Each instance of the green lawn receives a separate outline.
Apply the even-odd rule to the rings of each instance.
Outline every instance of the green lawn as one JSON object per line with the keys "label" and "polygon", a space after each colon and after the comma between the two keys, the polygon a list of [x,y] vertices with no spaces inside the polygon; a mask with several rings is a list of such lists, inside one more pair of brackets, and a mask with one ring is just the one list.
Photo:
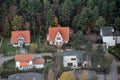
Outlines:
{"label": "green lawn", "polygon": [[4,62],[3,67],[4,67],[4,71],[14,71],[15,69],[15,60],[13,59],[11,60],[7,61],[9,62]]}
{"label": "green lawn", "polygon": [[2,45],[0,49],[0,55],[1,53],[6,56],[13,55],[20,50],[19,49],[18,47],[12,47],[12,45],[10,43],[10,38],[4,38],[3,41]]}

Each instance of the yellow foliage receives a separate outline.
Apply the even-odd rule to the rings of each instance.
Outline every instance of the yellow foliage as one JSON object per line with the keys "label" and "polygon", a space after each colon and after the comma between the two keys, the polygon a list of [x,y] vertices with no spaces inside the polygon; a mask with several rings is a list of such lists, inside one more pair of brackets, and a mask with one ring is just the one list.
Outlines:
{"label": "yellow foliage", "polygon": [[55,15],[54,20],[54,26],[58,26],[58,19]]}
{"label": "yellow foliage", "polygon": [[30,48],[31,51],[35,51],[33,50],[37,49],[38,46],[37,43],[31,43]]}
{"label": "yellow foliage", "polygon": [[71,72],[63,72],[61,76],[58,80],[75,80],[75,77],[73,73]]}
{"label": "yellow foliage", "polygon": [[89,79],[88,76],[88,71],[86,70],[87,71],[83,71],[83,73],[79,75],[80,80],[88,80]]}
{"label": "yellow foliage", "polygon": [[12,23],[12,29],[15,30],[20,30],[22,28],[23,22],[24,20],[22,16],[20,16],[16,15],[13,20]]}

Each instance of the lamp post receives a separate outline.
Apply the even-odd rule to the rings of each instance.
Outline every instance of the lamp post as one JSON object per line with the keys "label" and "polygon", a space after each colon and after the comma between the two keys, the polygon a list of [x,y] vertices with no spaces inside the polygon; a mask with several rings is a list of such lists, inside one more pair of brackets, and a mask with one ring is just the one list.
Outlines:
{"label": "lamp post", "polygon": [[99,74],[100,65],[96,66],[98,67],[98,72]]}

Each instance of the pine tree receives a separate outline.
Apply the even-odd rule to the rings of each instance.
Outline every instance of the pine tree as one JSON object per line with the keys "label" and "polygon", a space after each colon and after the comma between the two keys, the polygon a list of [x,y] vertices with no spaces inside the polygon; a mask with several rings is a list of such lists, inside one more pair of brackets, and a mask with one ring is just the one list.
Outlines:
{"label": "pine tree", "polygon": [[65,0],[65,1],[62,5],[60,18],[63,23],[65,23],[65,26],[69,26],[69,20],[70,22],[72,15],[73,17],[74,6],[71,0]]}
{"label": "pine tree", "polygon": [[46,30],[50,25],[54,25],[54,21],[55,13],[52,8],[49,8],[46,18]]}
{"label": "pine tree", "polygon": [[7,16],[5,18],[4,31],[5,36],[10,36],[10,24],[9,24]]}

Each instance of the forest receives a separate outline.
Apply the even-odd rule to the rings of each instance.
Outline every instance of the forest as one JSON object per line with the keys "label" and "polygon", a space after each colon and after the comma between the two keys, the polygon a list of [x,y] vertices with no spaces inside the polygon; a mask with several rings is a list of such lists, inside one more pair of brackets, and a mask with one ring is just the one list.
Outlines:
{"label": "forest", "polygon": [[48,31],[48,28],[51,26],[56,26],[60,25],[63,26],[67,26],[71,28],[75,33],[79,30],[83,31],[86,34],[93,33],[91,32],[99,33],[99,28],[102,26],[113,26],[116,28],[114,29],[120,30],[120,0],[0,0],[0,35],[7,37],[9,37],[11,33],[11,31],[16,30],[25,30],[29,29],[30,30],[32,35],[41,35],[41,37],[45,38]]}

